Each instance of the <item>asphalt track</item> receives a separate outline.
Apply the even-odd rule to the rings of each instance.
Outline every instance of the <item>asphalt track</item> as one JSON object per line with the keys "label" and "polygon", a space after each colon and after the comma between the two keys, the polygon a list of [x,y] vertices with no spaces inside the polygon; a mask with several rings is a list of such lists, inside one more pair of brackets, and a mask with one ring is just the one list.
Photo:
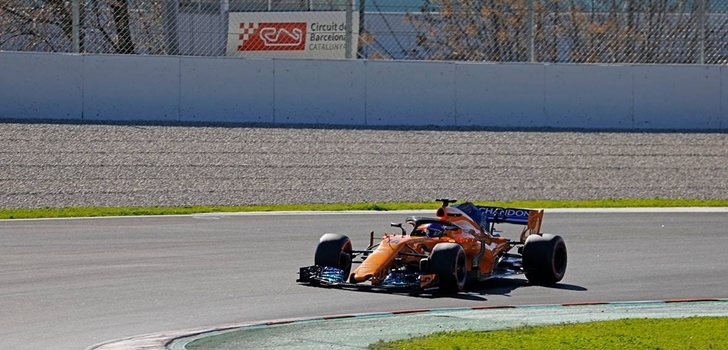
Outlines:
{"label": "asphalt track", "polygon": [[422,297],[313,288],[294,283],[298,266],[310,264],[317,239],[324,232],[347,232],[353,238],[355,248],[365,246],[369,231],[390,230],[387,223],[403,219],[403,215],[378,214],[356,215],[212,216],[13,221],[0,221],[0,349],[82,349],[103,341],[152,332],[272,319],[361,312],[383,312],[402,309],[596,301],[650,300],[695,297],[728,298],[728,214],[724,213],[570,213],[545,215],[544,231],[561,234],[566,240],[570,255],[566,278],[555,288],[527,286],[521,278],[481,285],[455,297]]}

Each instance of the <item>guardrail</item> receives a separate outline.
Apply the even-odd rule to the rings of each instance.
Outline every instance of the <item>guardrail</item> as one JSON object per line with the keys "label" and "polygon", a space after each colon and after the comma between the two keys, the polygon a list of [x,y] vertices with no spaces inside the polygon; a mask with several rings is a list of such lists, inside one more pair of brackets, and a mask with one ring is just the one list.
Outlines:
{"label": "guardrail", "polygon": [[215,57],[93,55],[0,52],[0,119],[59,119],[105,121],[210,122],[368,126],[471,126],[503,128],[667,129],[728,130],[728,67],[712,65],[599,65],[406,61],[247,59]]}

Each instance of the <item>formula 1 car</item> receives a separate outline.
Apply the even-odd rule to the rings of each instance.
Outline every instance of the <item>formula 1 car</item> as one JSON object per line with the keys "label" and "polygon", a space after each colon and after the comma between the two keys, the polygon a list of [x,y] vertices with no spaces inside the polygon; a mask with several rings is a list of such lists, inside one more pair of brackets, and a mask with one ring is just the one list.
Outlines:
{"label": "formula 1 car", "polygon": [[[563,278],[567,263],[567,249],[562,236],[540,233],[543,211],[524,209],[477,206],[468,202],[453,206],[449,206],[456,200],[438,199],[443,205],[437,209],[436,218],[414,216],[406,219],[405,223],[413,227],[408,234],[402,223],[391,223],[392,227],[398,228],[401,232],[384,234],[380,242],[374,243],[374,233],[370,233],[370,245],[364,250],[354,250],[350,239],[346,235],[327,233],[321,237],[315,252],[314,265],[300,268],[297,282],[316,286],[413,292],[433,290],[448,293],[462,291],[468,282],[499,278],[523,273],[530,283],[541,285],[555,284]],[[524,226],[518,240],[514,241],[501,236],[495,225],[502,223]],[[352,271],[352,263],[360,264]]]}

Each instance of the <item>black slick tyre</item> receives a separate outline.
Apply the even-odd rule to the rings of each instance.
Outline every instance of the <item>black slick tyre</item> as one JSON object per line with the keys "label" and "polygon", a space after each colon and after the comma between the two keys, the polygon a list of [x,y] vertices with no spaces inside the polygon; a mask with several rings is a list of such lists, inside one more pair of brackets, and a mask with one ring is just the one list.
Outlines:
{"label": "black slick tyre", "polygon": [[351,268],[351,259],[352,245],[350,240],[347,236],[339,234],[327,233],[321,237],[315,252],[314,263],[315,265],[332,267],[340,269],[345,272],[345,276],[349,276]]}
{"label": "black slick tyre", "polygon": [[531,284],[542,285],[551,285],[561,281],[565,273],[567,264],[567,250],[563,238],[557,235],[549,234],[538,235],[534,234],[528,236],[524,244],[522,256],[524,273]]}
{"label": "black slick tyre", "polygon": [[467,277],[466,258],[465,252],[459,244],[453,243],[439,243],[433,249],[430,258],[429,266],[432,273],[436,274],[439,280],[439,285],[440,291],[447,293],[455,293],[463,290],[465,286]]}

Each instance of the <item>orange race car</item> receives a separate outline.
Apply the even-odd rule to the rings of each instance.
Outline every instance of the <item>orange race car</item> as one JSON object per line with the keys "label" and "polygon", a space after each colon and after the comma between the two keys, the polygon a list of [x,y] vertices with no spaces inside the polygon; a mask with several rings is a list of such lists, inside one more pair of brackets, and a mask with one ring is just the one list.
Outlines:
{"label": "orange race car", "polygon": [[[422,217],[409,217],[404,221],[413,228],[408,234],[402,223],[390,224],[402,232],[385,233],[381,241],[375,244],[372,231],[369,246],[366,250],[354,250],[350,239],[346,235],[328,233],[321,237],[315,252],[314,265],[300,268],[298,282],[319,286],[399,291],[415,291],[439,290],[445,292],[462,291],[468,281],[480,281],[523,273],[532,284],[550,285],[560,281],[564,275],[567,263],[567,250],[563,238],[557,235],[540,233],[543,211],[523,209],[477,206],[468,202],[454,206],[448,206],[457,201],[448,199],[438,199],[443,205],[437,209],[436,218]],[[518,240],[512,240],[501,236],[495,225],[501,223],[524,226]],[[352,263],[360,264],[352,271]]]}

